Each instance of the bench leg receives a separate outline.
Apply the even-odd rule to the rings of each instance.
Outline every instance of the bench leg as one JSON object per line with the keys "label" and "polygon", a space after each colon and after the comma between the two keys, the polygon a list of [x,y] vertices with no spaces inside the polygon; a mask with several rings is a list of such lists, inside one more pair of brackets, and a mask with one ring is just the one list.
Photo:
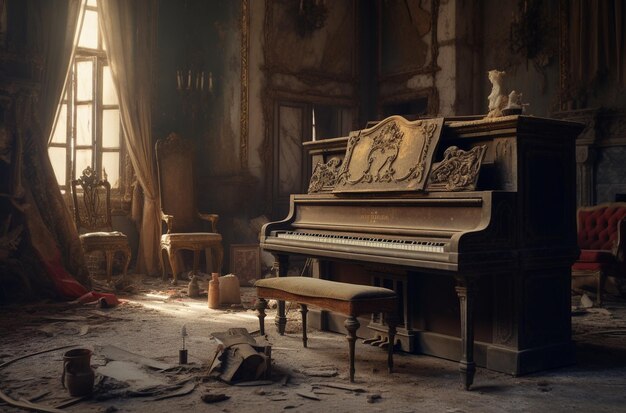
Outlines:
{"label": "bench leg", "polygon": [[395,338],[397,322],[397,318],[395,313],[389,313],[386,318],[386,322],[388,326],[388,337],[389,341],[388,346],[388,369],[389,373],[393,373],[393,355],[395,342]]}
{"label": "bench leg", "polygon": [[350,382],[354,382],[354,378],[355,370],[354,365],[355,361],[355,351],[356,333],[360,325],[358,319],[354,316],[349,316],[345,321],[344,325],[348,332],[347,338],[349,345],[349,368]]}
{"label": "bench leg", "polygon": [[279,299],[278,304],[278,311],[277,315],[275,319],[275,323],[277,327],[278,331],[280,335],[284,335],[287,321],[285,310],[285,301]]}
{"label": "bench leg", "polygon": [[258,298],[255,308],[256,308],[259,321],[260,329],[260,333],[262,336],[265,335],[264,326],[264,318],[266,317],[265,310],[267,307],[267,301],[263,298]]}
{"label": "bench leg", "polygon": [[307,305],[303,304],[300,304],[300,310],[302,318],[302,333],[303,347],[306,348],[307,346],[307,316],[308,310]]}

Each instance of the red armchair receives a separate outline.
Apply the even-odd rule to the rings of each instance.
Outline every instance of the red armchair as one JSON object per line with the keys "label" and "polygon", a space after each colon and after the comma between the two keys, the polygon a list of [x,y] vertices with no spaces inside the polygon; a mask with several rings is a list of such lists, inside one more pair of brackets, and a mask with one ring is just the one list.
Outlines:
{"label": "red armchair", "polygon": [[590,207],[580,207],[577,214],[578,244],[580,251],[580,256],[572,267],[572,277],[587,276],[597,276],[597,295],[596,300],[599,305],[602,301],[602,294],[607,276],[620,277],[626,276],[625,256],[626,252],[626,203],[609,203]]}

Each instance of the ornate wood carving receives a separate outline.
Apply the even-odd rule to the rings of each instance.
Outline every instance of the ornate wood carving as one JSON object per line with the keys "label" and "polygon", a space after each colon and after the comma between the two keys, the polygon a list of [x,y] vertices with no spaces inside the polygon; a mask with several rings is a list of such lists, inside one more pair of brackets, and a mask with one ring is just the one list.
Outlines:
{"label": "ornate wood carving", "polygon": [[434,165],[430,174],[428,189],[433,190],[458,191],[463,190],[473,190],[475,189],[481,164],[486,151],[486,145],[481,145],[473,148],[469,151],[465,151],[455,146],[448,147],[444,153],[444,160]]}
{"label": "ornate wood carving", "polygon": [[331,191],[335,186],[339,169],[340,171],[341,159],[330,159],[327,163],[318,162],[316,165],[310,180],[308,189],[308,193],[327,192]]}
{"label": "ornate wood carving", "polygon": [[362,130],[356,135],[351,136],[348,143],[345,160],[337,178],[337,184],[333,192],[393,191],[412,190],[423,190],[425,185],[425,178],[431,164],[432,158],[442,130],[443,118],[410,122],[399,116],[392,116],[371,128]]}

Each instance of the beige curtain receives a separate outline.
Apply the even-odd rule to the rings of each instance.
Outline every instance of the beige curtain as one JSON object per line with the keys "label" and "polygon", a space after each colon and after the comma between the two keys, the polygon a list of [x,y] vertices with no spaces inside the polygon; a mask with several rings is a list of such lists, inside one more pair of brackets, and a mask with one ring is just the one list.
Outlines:
{"label": "beige curtain", "polygon": [[100,8],[99,19],[101,30],[107,46],[107,53],[114,78],[120,103],[121,117],[126,143],[132,164],[143,192],[143,210],[141,222],[137,268],[138,272],[154,275],[159,269],[160,209],[158,203],[158,189],[154,165],[153,144],[151,133],[151,98],[153,71],[152,73],[157,11],[157,0],[105,0],[98,3]]}
{"label": "beige curtain", "polygon": [[626,32],[624,26],[626,22],[626,0],[571,0],[570,7],[569,35],[570,41],[570,66],[573,84],[583,89],[587,88],[591,83],[602,77],[609,76],[613,77],[619,85],[626,86]]}
{"label": "beige curtain", "polygon": [[[47,151],[47,142],[69,67],[81,4],[80,0],[28,0],[18,5],[26,17],[27,34],[25,39],[16,46],[21,53],[37,56],[37,60],[27,60],[27,64],[33,65],[27,75],[33,76],[26,81],[36,83],[37,89],[21,88],[13,95],[10,113],[6,113],[7,126],[15,140],[13,149],[16,153],[16,166],[18,170],[11,203],[27,229],[24,248],[31,256],[23,255],[23,267],[29,269],[26,275],[30,280],[32,295],[46,295],[53,287],[58,295],[74,298],[84,290],[72,277],[87,287],[90,283],[82,250],[74,222],[60,192]],[[46,284],[46,291],[42,290],[40,284]]]}
{"label": "beige curtain", "polygon": [[56,0],[52,1],[38,0],[37,2],[45,11],[44,18],[42,22],[48,35],[42,38],[46,67],[42,75],[42,82],[39,100],[39,109],[42,131],[47,139],[51,139],[52,132],[56,115],[63,97],[62,93],[69,74],[70,64],[73,60],[75,39],[79,32],[78,28],[79,20],[83,13],[84,0]]}

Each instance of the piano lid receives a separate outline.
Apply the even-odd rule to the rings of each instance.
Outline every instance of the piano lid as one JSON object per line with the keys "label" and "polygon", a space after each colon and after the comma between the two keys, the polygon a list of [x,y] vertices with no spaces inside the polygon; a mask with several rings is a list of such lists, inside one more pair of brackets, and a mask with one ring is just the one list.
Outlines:
{"label": "piano lid", "polygon": [[338,171],[332,193],[361,192],[422,191],[427,183],[427,177],[441,133],[444,119],[438,118],[410,121],[400,116],[391,116],[372,127],[351,134],[343,163]]}

